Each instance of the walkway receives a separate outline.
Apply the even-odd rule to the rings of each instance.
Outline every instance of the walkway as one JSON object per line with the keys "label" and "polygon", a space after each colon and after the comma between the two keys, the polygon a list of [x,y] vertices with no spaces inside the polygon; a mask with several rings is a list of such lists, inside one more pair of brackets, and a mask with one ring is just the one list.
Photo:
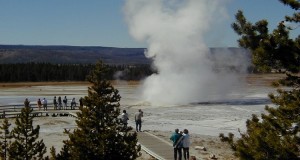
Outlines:
{"label": "walkway", "polygon": [[[36,104],[34,104],[30,106],[33,110],[31,114],[35,116],[71,116],[76,117],[76,111],[77,113],[79,109],[77,105],[74,110],[70,108],[70,105],[67,110],[55,110],[53,106],[53,104],[50,104],[47,111],[44,111],[43,108],[39,109]],[[0,106],[0,119],[5,117],[6,118],[14,118],[19,116],[21,112],[21,109],[24,108],[24,105],[20,105],[20,104],[18,105],[10,105]]]}
{"label": "walkway", "polygon": [[143,150],[154,157],[159,160],[170,160],[174,159],[173,156],[173,149],[172,144],[162,139],[147,132],[138,132],[138,141],[141,145],[142,149]]}

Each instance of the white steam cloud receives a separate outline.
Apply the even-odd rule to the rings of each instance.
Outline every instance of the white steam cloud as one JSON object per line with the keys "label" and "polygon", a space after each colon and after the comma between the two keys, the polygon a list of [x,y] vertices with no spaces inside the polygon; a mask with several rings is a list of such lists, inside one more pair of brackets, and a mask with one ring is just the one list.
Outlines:
{"label": "white steam cloud", "polygon": [[[126,20],[128,24],[130,33],[136,40],[146,42],[148,45],[145,55],[154,59],[153,66],[158,70],[158,74],[148,77],[143,84],[143,98],[153,104],[179,104],[215,100],[219,98],[223,98],[238,81],[234,73],[227,71],[224,66],[233,65],[242,68],[246,68],[244,61],[240,59],[237,61],[225,56],[217,57],[222,54],[211,54],[209,49],[204,42],[205,36],[211,27],[216,22],[223,20],[226,13],[219,0],[127,0],[124,9]],[[234,62],[239,64],[227,64]]]}

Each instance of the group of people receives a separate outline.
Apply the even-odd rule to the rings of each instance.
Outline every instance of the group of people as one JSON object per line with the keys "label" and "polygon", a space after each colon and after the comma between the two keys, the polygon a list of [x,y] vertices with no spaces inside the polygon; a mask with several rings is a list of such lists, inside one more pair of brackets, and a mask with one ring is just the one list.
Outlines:
{"label": "group of people", "polygon": [[[54,110],[67,110],[68,108],[68,101],[67,96],[64,96],[63,101],[62,98],[59,96],[57,100],[55,95],[53,99]],[[74,97],[71,101],[70,109],[75,109],[77,103],[76,102]],[[82,101],[81,103],[82,99],[82,98],[79,99],[81,105]]]}
{"label": "group of people", "polygon": [[[138,111],[138,112],[135,113],[135,118],[136,128],[136,132],[141,132],[142,122],[143,112],[140,108]],[[124,128],[127,128],[127,126],[129,118],[128,113],[126,113],[126,110],[123,110],[123,113],[121,115],[121,120],[123,124]]]}
{"label": "group of people", "polygon": [[47,107],[48,103],[46,98],[43,98],[42,101],[39,99],[38,98],[37,105],[39,109],[40,111],[42,106],[43,106],[44,111],[47,111]]}
{"label": "group of people", "polygon": [[174,153],[174,160],[182,160],[182,152],[183,154],[184,160],[189,160],[189,152],[190,140],[189,131],[186,129],[182,130],[184,131],[179,131],[179,129],[175,129],[175,132],[171,135],[170,139],[173,143]]}
{"label": "group of people", "polygon": [[[54,96],[53,101],[54,110],[67,110],[68,108],[68,101],[67,96],[64,96],[63,100],[60,95],[56,100],[56,96]],[[43,110],[46,111],[47,111],[48,107],[48,102],[46,98],[43,98],[41,101],[40,97],[37,101],[37,105],[39,110],[41,110],[43,106]],[[71,101],[70,105],[70,109],[75,109],[75,108],[77,104],[75,100],[75,98],[74,97]],[[83,99],[82,96],[79,100],[80,106],[83,106]],[[29,102],[27,98],[26,99],[24,103],[24,104]]]}

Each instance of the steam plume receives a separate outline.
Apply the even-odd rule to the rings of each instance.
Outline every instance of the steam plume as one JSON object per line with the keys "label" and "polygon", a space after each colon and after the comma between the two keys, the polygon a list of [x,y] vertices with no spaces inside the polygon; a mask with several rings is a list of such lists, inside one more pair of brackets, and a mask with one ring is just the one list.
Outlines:
{"label": "steam plume", "polygon": [[[221,5],[219,0],[133,0],[127,0],[124,8],[126,20],[128,24],[130,33],[136,40],[146,42],[148,45],[145,55],[154,59],[153,66],[158,69],[158,74],[148,77],[143,84],[143,98],[151,103],[180,104],[193,102],[206,101],[223,97],[237,81],[236,77],[232,73],[222,69],[217,72],[213,70],[219,63],[220,58],[214,57],[210,54],[210,50],[205,44],[204,39],[211,26],[216,22],[223,19],[226,14],[225,10]],[[222,62],[227,61],[224,56],[221,60]],[[244,61],[239,60],[244,65]]]}

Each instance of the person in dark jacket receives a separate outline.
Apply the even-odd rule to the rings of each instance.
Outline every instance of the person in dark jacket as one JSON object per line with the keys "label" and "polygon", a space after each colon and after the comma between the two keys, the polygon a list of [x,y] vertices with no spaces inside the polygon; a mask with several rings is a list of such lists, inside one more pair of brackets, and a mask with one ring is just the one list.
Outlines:
{"label": "person in dark jacket", "polygon": [[170,139],[173,143],[174,153],[174,160],[177,160],[177,156],[178,154],[178,159],[181,160],[182,160],[182,141],[183,137],[182,134],[179,133],[179,129],[175,129],[175,132],[171,135]]}
{"label": "person in dark jacket", "polygon": [[136,114],[135,112],[135,118],[136,126],[136,130],[137,132],[141,132],[142,122],[143,112],[140,108]]}
{"label": "person in dark jacket", "polygon": [[58,109],[61,110],[62,108],[62,100],[60,96],[58,98]]}
{"label": "person in dark jacket", "polygon": [[58,107],[57,106],[58,102],[57,104],[56,96],[55,95],[53,100],[54,110],[57,110]]}
{"label": "person in dark jacket", "polygon": [[66,95],[63,100],[64,105],[64,109],[67,110],[67,100],[68,102]]}
{"label": "person in dark jacket", "polygon": [[79,100],[80,107],[83,107],[83,99],[82,96]]}
{"label": "person in dark jacket", "polygon": [[27,97],[24,102],[25,107],[26,106],[29,106],[30,103]]}

